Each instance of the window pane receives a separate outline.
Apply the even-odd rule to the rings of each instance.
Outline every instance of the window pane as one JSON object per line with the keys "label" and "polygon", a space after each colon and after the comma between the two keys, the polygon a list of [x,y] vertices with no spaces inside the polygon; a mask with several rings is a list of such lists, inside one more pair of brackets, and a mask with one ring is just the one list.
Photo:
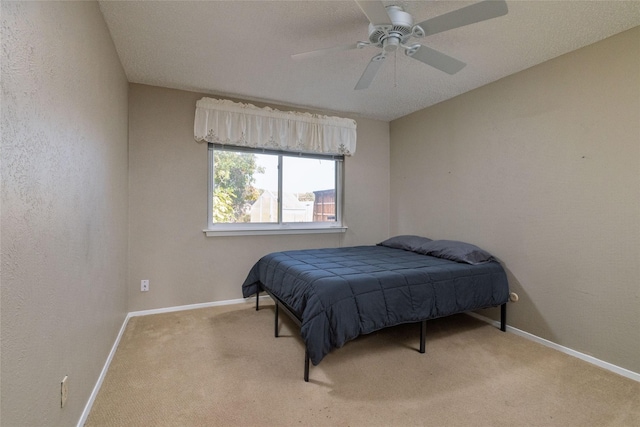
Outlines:
{"label": "window pane", "polygon": [[337,222],[336,213],[336,161],[319,159],[283,156],[283,183],[282,222]]}
{"label": "window pane", "polygon": [[251,205],[250,210],[250,223],[278,223],[278,156],[272,155],[256,154],[257,173],[255,175],[255,183],[259,196]]}
{"label": "window pane", "polygon": [[[277,156],[251,153],[220,150],[214,150],[214,181],[213,204],[213,223],[220,223],[277,222],[277,201],[274,195],[272,217],[268,211],[266,217],[254,217],[252,208],[256,202],[263,198],[265,190],[259,188],[258,183],[264,188],[277,188]],[[275,169],[275,177],[272,176]]]}

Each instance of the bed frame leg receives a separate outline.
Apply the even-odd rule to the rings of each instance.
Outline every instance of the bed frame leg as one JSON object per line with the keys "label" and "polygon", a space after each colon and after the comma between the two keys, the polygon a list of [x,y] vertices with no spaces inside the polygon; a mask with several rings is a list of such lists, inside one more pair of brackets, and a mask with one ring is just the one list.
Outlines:
{"label": "bed frame leg", "polygon": [[260,291],[259,289],[256,293],[256,311],[259,311],[259,303]]}
{"label": "bed frame leg", "polygon": [[277,302],[275,305],[275,317],[274,334],[276,338],[279,336],[278,324],[279,318],[279,306]]}
{"label": "bed frame leg", "polygon": [[309,382],[309,357],[308,350],[305,349],[305,361],[304,376],[304,380],[305,382]]}
{"label": "bed frame leg", "polygon": [[426,320],[421,321],[420,332],[420,353],[425,353],[426,330]]}
{"label": "bed frame leg", "polygon": [[506,319],[507,303],[505,303],[501,305],[501,321],[500,330],[504,332],[506,332]]}

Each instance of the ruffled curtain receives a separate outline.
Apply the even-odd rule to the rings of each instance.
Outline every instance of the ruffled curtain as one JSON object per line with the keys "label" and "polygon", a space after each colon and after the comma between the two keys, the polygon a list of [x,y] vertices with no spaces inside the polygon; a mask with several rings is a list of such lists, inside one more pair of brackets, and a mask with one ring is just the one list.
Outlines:
{"label": "ruffled curtain", "polygon": [[229,100],[222,100],[211,98],[203,98],[197,101],[194,125],[195,140],[236,146],[271,149],[294,152],[345,155],[349,156],[355,153],[356,145],[356,121],[349,119],[297,112],[284,112],[267,107],[260,108],[250,104],[237,103]]}

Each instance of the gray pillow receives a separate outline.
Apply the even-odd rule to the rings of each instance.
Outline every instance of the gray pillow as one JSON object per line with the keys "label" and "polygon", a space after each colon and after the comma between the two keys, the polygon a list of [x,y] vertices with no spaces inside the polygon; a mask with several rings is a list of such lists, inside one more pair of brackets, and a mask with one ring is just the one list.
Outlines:
{"label": "gray pillow", "polygon": [[426,242],[416,249],[416,252],[427,255],[474,265],[488,262],[496,260],[490,253],[474,245],[464,242],[448,240],[434,240],[436,241]]}
{"label": "gray pillow", "polygon": [[378,244],[378,245],[393,248],[401,249],[409,251],[416,251],[420,246],[433,240],[424,237],[413,235],[400,235],[388,239]]}

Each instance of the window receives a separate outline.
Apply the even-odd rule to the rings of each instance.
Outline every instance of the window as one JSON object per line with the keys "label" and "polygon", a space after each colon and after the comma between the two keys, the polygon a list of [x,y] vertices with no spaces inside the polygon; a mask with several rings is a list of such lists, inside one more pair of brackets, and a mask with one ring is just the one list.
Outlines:
{"label": "window", "polygon": [[341,207],[343,156],[304,154],[258,149],[225,146],[209,143],[209,198],[208,209],[209,225],[206,235],[216,235],[318,232],[343,232]]}

